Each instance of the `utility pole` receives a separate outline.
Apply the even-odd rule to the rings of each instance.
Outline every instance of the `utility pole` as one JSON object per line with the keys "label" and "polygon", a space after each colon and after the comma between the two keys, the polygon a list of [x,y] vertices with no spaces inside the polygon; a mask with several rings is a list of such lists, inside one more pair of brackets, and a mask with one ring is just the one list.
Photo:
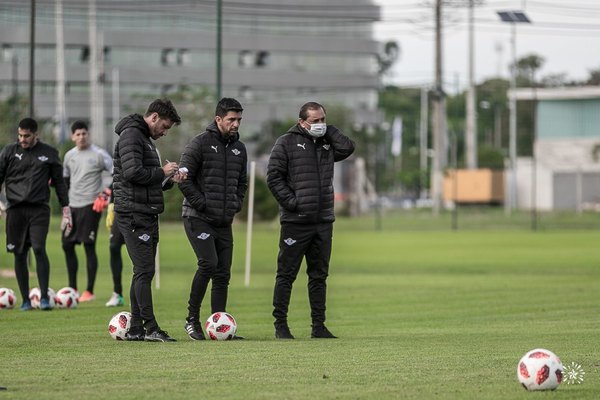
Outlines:
{"label": "utility pole", "polygon": [[216,101],[220,100],[222,96],[222,0],[217,0],[217,21],[216,44],[216,93],[217,97]]}
{"label": "utility pole", "polygon": [[29,113],[31,118],[35,118],[34,96],[35,76],[35,19],[36,9],[35,0],[31,0],[30,21],[30,37],[29,60]]}
{"label": "utility pole", "polygon": [[443,175],[443,170],[446,164],[446,105],[445,94],[443,89],[442,72],[442,20],[441,16],[442,8],[442,0],[436,0],[435,9],[435,68],[435,86],[432,104],[432,118],[433,142],[434,156],[432,164],[432,175],[431,184],[434,215],[438,215],[440,211],[442,199]]}
{"label": "utility pole", "polygon": [[55,120],[57,131],[57,138],[59,143],[63,143],[66,138],[66,120],[67,122],[66,111],[65,74],[65,64],[63,19],[63,7],[62,0],[56,0],[55,7],[55,20],[56,42],[56,79],[57,83],[56,92],[56,113]]}
{"label": "utility pole", "polygon": [[465,140],[466,148],[466,164],[468,169],[477,169],[477,125],[476,123],[477,113],[475,105],[476,103],[476,94],[474,74],[474,0],[469,0],[469,31],[468,35],[469,57],[468,67],[469,81],[466,103],[466,117],[467,115]]}
{"label": "utility pole", "polygon": [[90,92],[90,109],[91,129],[95,134],[96,140],[103,140],[99,144],[106,149],[109,141],[105,132],[104,103],[104,91],[103,82],[100,82],[101,72],[103,69],[103,47],[97,31],[97,17],[96,0],[89,0],[89,60],[90,66],[89,70]]}
{"label": "utility pole", "polygon": [[420,185],[421,189],[420,198],[426,198],[425,187],[425,179],[428,167],[428,122],[428,90],[424,85],[421,89],[420,121],[419,127],[420,159]]}

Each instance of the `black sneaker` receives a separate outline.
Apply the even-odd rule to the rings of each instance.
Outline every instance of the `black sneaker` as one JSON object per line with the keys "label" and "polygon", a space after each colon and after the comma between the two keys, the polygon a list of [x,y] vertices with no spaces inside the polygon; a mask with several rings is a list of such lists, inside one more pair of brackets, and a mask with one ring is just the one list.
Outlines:
{"label": "black sneaker", "polygon": [[288,326],[284,325],[285,326],[276,326],[275,331],[275,338],[278,339],[295,339],[295,338],[291,333]]}
{"label": "black sneaker", "polygon": [[201,325],[197,320],[193,319],[186,319],[186,324],[185,322],[184,328],[188,335],[192,340],[205,340],[205,337],[203,333]]}
{"label": "black sneaker", "polygon": [[140,327],[131,327],[127,333],[126,332],[125,339],[127,341],[144,341],[145,333],[145,331],[143,327],[139,326]]}
{"label": "black sneaker", "polygon": [[237,335],[234,335],[231,340],[245,340],[245,337]]}
{"label": "black sneaker", "polygon": [[145,341],[154,342],[175,342],[176,340],[170,337],[166,331],[163,331],[159,329],[158,329],[154,331],[146,334],[144,338]]}
{"label": "black sneaker", "polygon": [[313,338],[336,339],[334,338],[338,338],[332,334],[324,325],[319,325],[321,326],[313,326],[311,336]]}

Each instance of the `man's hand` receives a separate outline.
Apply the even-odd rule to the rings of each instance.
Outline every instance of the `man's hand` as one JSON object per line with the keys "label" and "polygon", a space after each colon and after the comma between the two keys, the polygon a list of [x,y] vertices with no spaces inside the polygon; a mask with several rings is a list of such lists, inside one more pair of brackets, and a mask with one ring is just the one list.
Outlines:
{"label": "man's hand", "polygon": [[69,206],[65,206],[67,207],[63,207],[62,212],[63,216],[61,222],[61,231],[63,231],[63,236],[68,237],[69,236],[72,230],[73,225],[72,224],[72,219],[71,210]]}
{"label": "man's hand", "polygon": [[180,183],[185,180],[187,179],[188,171],[189,170],[185,167],[180,167],[177,172],[173,175],[172,180],[176,183]]}
{"label": "man's hand", "polygon": [[106,226],[109,231],[111,230],[114,220],[114,203],[110,203],[108,206],[106,218]]}
{"label": "man's hand", "polygon": [[98,195],[93,204],[93,211],[100,213],[107,207],[112,192],[110,188],[106,188]]}

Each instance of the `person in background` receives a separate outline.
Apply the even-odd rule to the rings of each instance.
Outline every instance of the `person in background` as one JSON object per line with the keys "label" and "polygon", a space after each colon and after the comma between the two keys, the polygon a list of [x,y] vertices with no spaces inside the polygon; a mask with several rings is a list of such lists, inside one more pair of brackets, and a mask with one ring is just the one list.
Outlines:
{"label": "person in background", "polygon": [[94,286],[98,268],[98,258],[96,252],[96,243],[99,223],[103,211],[106,207],[111,194],[110,186],[112,178],[110,176],[113,166],[112,157],[103,149],[92,143],[91,136],[86,123],[79,120],[73,123],[71,127],[71,140],[75,143],[75,147],[71,149],[65,154],[63,162],[63,175],[69,191],[69,204],[73,219],[73,225],[69,232],[63,230],[62,241],[62,247],[65,254],[69,286],[78,291],[77,277],[78,261],[75,246],[82,243],[85,252],[87,272],[87,282],[86,289],[79,297],[79,302],[87,302],[95,299]]}
{"label": "person in background", "polygon": [[154,142],[167,134],[169,129],[180,123],[181,119],[171,101],[167,99],[157,99],[149,105],[144,115],[130,114],[117,123],[115,130],[119,138],[115,146],[113,158],[114,164],[113,179],[114,209],[119,230],[124,238],[126,247],[133,264],[133,275],[130,289],[131,325],[126,335],[127,341],[175,342],[175,340],[159,327],[154,314],[151,285],[155,272],[155,262],[159,237],[159,224],[158,217],[164,210],[163,190],[171,189],[174,183],[181,183],[186,177],[186,173],[179,173],[177,162],[168,162],[162,167],[160,157]]}
{"label": "person in background", "polygon": [[21,311],[27,311],[32,309],[29,292],[28,252],[32,248],[36,263],[36,271],[41,294],[40,301],[40,309],[49,311],[52,307],[48,295],[50,265],[46,249],[46,242],[50,220],[50,185],[54,188],[63,212],[63,217],[61,223],[62,229],[69,229],[72,223],[67,188],[63,178],[63,170],[57,149],[41,141],[37,132],[38,123],[33,118],[25,118],[18,123],[18,142],[6,145],[0,153],[0,188],[4,183],[7,201],[6,232],[6,250],[14,254],[14,268],[22,299]]}
{"label": "person in background", "polygon": [[[184,196],[182,211],[185,231],[197,258],[197,269],[192,281],[188,304],[188,314],[184,327],[189,337],[194,340],[203,340],[204,336],[200,321],[200,307],[210,282],[212,281],[211,296],[211,314],[220,311],[226,311],[228,288],[230,280],[233,251],[233,241],[232,224],[234,216],[242,209],[243,200],[247,189],[247,155],[245,146],[239,139],[239,128],[242,118],[243,109],[240,103],[232,98],[223,98],[217,103],[214,120],[204,132],[196,136],[185,148],[181,157],[180,166],[188,169],[188,179],[178,184]],[[240,335],[234,339],[243,339]]]}
{"label": "person in background", "polygon": [[269,158],[267,170],[267,184],[279,204],[281,225],[276,277],[273,297],[275,337],[279,339],[294,339],[288,325],[288,311],[293,283],[297,276],[303,259],[307,260],[308,292],[311,311],[312,327],[311,338],[336,338],[325,325],[326,297],[326,282],[329,272],[329,263],[331,254],[334,216],[334,191],[333,187],[334,163],[346,159],[354,152],[354,143],[336,127],[326,124],[326,110],[320,103],[308,102],[300,108],[298,122],[276,141]]}
{"label": "person in background", "polygon": [[124,238],[118,228],[118,224],[114,220],[116,215],[114,212],[114,197],[111,196],[111,200],[108,206],[106,218],[106,226],[110,234],[109,239],[109,247],[110,265],[113,284],[113,292],[110,298],[105,305],[107,307],[116,307],[125,305],[123,294],[122,277],[123,264],[121,251],[122,247],[125,243]]}

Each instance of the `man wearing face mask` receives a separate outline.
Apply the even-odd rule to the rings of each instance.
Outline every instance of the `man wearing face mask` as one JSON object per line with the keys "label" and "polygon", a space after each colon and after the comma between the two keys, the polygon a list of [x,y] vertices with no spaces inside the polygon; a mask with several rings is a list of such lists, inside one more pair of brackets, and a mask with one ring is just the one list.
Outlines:
{"label": "man wearing face mask", "polygon": [[275,337],[279,339],[294,339],[288,325],[288,310],[293,283],[297,277],[303,258],[306,258],[308,281],[308,290],[312,323],[311,338],[337,338],[325,327],[326,295],[326,282],[329,271],[329,262],[331,253],[334,216],[334,191],[333,186],[334,162],[344,160],[354,152],[354,142],[332,125],[326,125],[326,112],[323,106],[315,102],[308,102],[301,107],[298,122],[276,141],[270,156],[267,173],[267,184],[280,206],[280,221],[281,225],[276,279],[273,300],[275,324]]}
{"label": "man wearing face mask", "polygon": [[[216,106],[214,121],[200,134],[193,138],[185,148],[181,157],[180,167],[188,169],[188,179],[178,184],[185,197],[182,208],[185,232],[197,258],[197,269],[192,281],[188,305],[188,315],[183,327],[191,340],[204,340],[200,316],[200,308],[209,284],[212,280],[211,295],[211,313],[226,311],[228,287],[230,281],[233,249],[232,223],[234,217],[242,208],[243,201],[247,188],[247,155],[245,146],[239,139],[239,128],[242,118],[243,109],[239,102],[232,98],[222,98]],[[243,339],[239,335],[233,339]]]}

